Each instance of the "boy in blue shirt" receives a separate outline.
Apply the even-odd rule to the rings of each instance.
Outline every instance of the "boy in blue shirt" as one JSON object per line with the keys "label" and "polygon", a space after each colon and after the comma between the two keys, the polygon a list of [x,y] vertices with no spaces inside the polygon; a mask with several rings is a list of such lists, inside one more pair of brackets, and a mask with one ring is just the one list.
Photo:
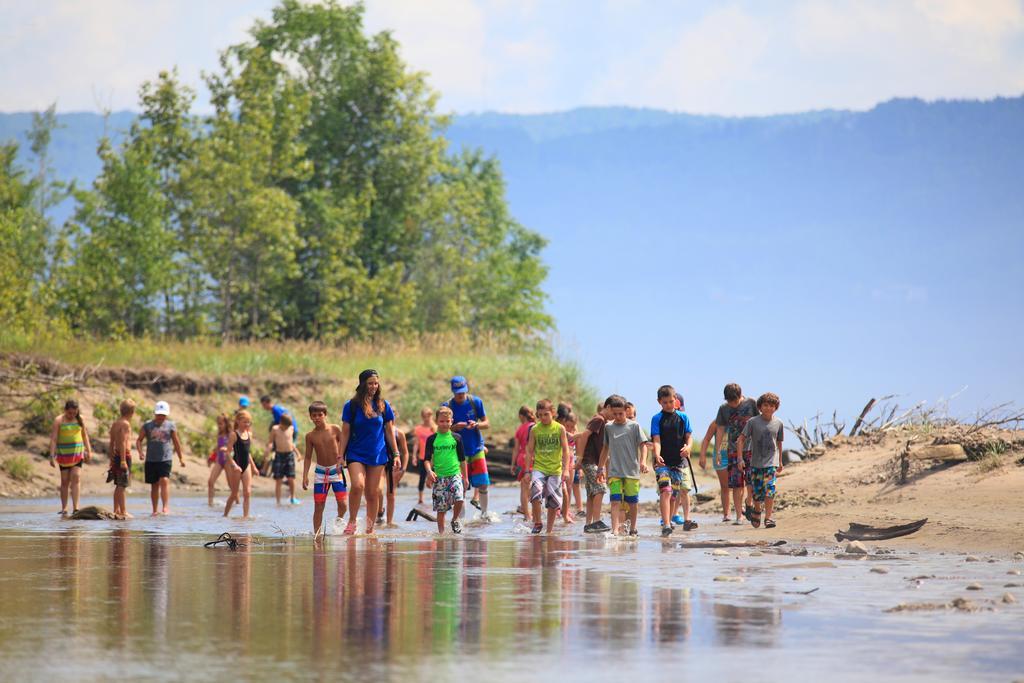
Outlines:
{"label": "boy in blue shirt", "polygon": [[489,476],[485,457],[486,451],[484,440],[481,431],[489,428],[489,422],[481,398],[469,394],[467,379],[463,376],[456,376],[451,379],[452,398],[441,405],[452,409],[454,423],[451,430],[460,435],[468,466],[469,482],[479,495],[479,503],[475,498],[470,502],[481,510],[481,519],[487,521]]}
{"label": "boy in blue shirt", "polygon": [[[658,389],[657,398],[662,410],[652,418],[651,435],[654,445],[654,470],[658,485],[662,520],[662,536],[667,538],[673,531],[673,523],[682,523],[685,532],[698,527],[697,523],[690,519],[689,491],[693,485],[689,460],[692,444],[692,430],[688,416],[676,407],[676,391],[671,385],[664,385]],[[677,516],[681,502],[684,517]]]}

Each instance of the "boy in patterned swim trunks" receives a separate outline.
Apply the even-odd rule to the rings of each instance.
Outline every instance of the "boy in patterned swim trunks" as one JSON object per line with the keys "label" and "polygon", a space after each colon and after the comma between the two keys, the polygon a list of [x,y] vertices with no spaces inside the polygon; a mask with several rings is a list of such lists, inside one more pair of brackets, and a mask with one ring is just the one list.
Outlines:
{"label": "boy in patterned swim trunks", "polygon": [[543,528],[541,521],[541,502],[547,509],[547,533],[552,534],[555,519],[562,505],[569,502],[563,500],[563,484],[568,481],[570,453],[565,429],[560,423],[553,421],[553,403],[545,399],[536,403],[536,414],[538,421],[531,430],[527,444],[527,460],[528,468],[531,472],[531,499],[533,524],[532,533],[539,534]]}
{"label": "boy in patterned swim trunks", "polygon": [[[741,386],[735,383],[725,385],[724,392],[725,402],[720,407],[716,417],[716,447],[721,448],[720,444],[726,443],[726,463],[728,487],[732,492],[735,511],[735,525],[741,525],[740,517],[745,503],[747,511],[742,513],[748,515],[753,510],[749,476],[751,454],[748,443],[746,449],[741,451],[738,447],[738,439],[748,420],[756,416],[758,411],[754,400],[743,396]],[[715,464],[716,468],[720,466],[720,460],[716,459]]]}
{"label": "boy in patterned swim trunks", "polygon": [[673,532],[678,509],[681,505],[683,511],[682,524],[684,531],[689,531],[699,526],[690,517],[689,491],[693,485],[689,460],[692,447],[692,430],[688,416],[676,407],[682,403],[677,401],[675,389],[669,385],[663,385],[658,389],[657,398],[662,410],[652,418],[650,433],[654,444],[654,464],[659,493],[662,522],[662,536],[666,537]]}
{"label": "boy in patterned swim trunks", "polygon": [[756,528],[761,525],[761,515],[763,506],[765,528],[774,528],[776,524],[772,515],[774,498],[776,494],[776,473],[782,471],[781,457],[784,430],[782,422],[773,417],[781,402],[776,394],[769,392],[758,397],[756,405],[761,414],[747,421],[738,441],[738,449],[742,452],[743,447],[749,444],[752,451],[751,464],[749,470],[749,477],[753,491],[754,509],[750,516],[751,524]]}
{"label": "boy in patterned swim trunks", "polygon": [[432,501],[439,535],[444,533],[446,512],[453,510],[451,526],[453,533],[462,533],[462,525],[459,519],[464,507],[464,492],[469,483],[466,459],[461,436],[451,431],[453,420],[453,412],[448,406],[443,406],[436,411],[437,431],[427,438],[422,461],[427,472],[427,483],[432,486]]}
{"label": "boy in patterned swim trunks", "polygon": [[135,403],[129,399],[124,399],[120,405],[120,417],[111,426],[109,430],[109,445],[108,449],[110,462],[106,481],[115,485],[113,496],[113,511],[115,516],[124,519],[131,518],[126,509],[126,490],[130,483],[132,430],[131,421],[135,411]]}
{"label": "boy in patterned swim trunks", "polygon": [[587,496],[585,533],[598,533],[610,531],[610,527],[601,520],[603,497],[608,490],[599,475],[598,468],[603,441],[604,428],[611,416],[610,403],[614,397],[609,396],[588,423],[585,430],[577,437],[577,452],[583,454],[580,463]]}
{"label": "boy in patterned swim trunks", "polygon": [[313,460],[312,456],[315,451],[317,465],[315,469],[314,492],[313,531],[317,537],[321,532],[323,514],[329,489],[334,493],[337,503],[338,519],[343,519],[347,511],[347,484],[344,473],[345,462],[340,450],[341,429],[337,424],[327,424],[327,405],[320,401],[315,401],[309,407],[308,411],[315,428],[305,436],[305,452],[302,488],[308,491],[309,483],[309,473]]}

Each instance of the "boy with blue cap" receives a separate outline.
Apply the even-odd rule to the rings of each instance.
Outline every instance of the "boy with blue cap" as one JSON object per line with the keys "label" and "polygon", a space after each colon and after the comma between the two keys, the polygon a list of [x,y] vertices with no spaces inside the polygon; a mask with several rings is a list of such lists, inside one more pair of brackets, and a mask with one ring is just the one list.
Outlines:
{"label": "boy with blue cap", "polygon": [[481,431],[489,428],[489,422],[481,399],[469,393],[467,379],[463,376],[456,376],[451,379],[452,398],[441,405],[452,409],[454,423],[451,430],[460,435],[468,464],[469,482],[479,496],[479,502],[475,498],[470,502],[480,509],[482,518],[487,519],[489,476],[487,468],[485,443]]}

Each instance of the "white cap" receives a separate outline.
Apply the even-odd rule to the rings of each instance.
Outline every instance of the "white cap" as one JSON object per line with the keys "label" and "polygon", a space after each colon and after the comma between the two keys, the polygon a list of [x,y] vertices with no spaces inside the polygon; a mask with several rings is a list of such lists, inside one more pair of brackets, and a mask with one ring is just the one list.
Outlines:
{"label": "white cap", "polygon": [[165,401],[160,401],[155,404],[154,413],[156,415],[161,415],[168,416],[170,411],[169,404]]}

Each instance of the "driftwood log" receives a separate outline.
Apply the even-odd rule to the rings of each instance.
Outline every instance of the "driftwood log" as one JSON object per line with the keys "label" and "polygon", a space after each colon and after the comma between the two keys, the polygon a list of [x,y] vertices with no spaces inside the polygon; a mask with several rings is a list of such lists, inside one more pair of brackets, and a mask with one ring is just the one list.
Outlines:
{"label": "driftwood log", "polygon": [[924,518],[907,524],[888,527],[874,527],[854,522],[850,523],[847,531],[839,531],[834,535],[837,541],[848,540],[874,541],[891,539],[912,534],[921,529],[928,520]]}

